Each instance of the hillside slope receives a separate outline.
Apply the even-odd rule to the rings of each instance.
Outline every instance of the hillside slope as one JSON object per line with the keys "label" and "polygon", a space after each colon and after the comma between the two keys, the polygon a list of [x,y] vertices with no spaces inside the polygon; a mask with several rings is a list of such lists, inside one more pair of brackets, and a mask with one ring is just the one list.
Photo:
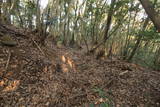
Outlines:
{"label": "hillside slope", "polygon": [[124,62],[123,61],[106,59],[96,60],[93,55],[88,56],[80,50],[76,50],[65,47],[58,47],[54,45],[48,40],[46,47],[41,47],[36,41],[36,36],[30,32],[23,29],[20,29],[13,26],[1,25],[0,28],[0,40],[2,40],[3,36],[8,35],[15,41],[16,41],[17,45],[11,47],[6,45],[0,44],[0,106],[3,107],[70,107],[80,106],[78,107],[93,105],[93,104],[97,105],[104,104],[104,102],[109,105],[119,107],[123,106],[156,107],[160,106],[160,72],[154,71],[149,71],[137,65]]}

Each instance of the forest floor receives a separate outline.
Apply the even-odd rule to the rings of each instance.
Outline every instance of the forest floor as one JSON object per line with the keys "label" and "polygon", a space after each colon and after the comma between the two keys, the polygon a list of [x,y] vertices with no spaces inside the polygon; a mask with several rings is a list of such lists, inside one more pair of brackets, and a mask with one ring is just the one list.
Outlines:
{"label": "forest floor", "polygon": [[86,55],[83,50],[78,50],[62,46],[61,47],[55,46],[50,40],[45,47],[40,47],[36,41],[36,37],[30,32],[26,30],[17,28],[13,26],[1,25],[0,28],[0,39],[4,35],[10,35],[19,45],[11,47],[0,45],[0,107],[94,107],[93,105],[104,107],[160,107],[160,72],[156,71],[148,70],[142,67],[135,64],[129,63],[115,59],[115,58],[111,60],[106,58],[98,60],[97,61],[94,55]]}

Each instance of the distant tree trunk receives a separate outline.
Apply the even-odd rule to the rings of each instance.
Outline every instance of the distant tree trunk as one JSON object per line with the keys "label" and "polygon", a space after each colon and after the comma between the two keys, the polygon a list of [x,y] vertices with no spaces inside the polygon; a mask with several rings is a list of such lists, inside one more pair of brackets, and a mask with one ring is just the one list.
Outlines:
{"label": "distant tree trunk", "polygon": [[[67,39],[66,41],[67,37],[66,38],[67,34],[66,36],[66,30],[67,24],[68,23],[64,22],[64,27],[63,36],[64,36],[63,40],[63,44],[66,45],[66,43]],[[66,20],[66,19],[65,18],[65,20]]]}
{"label": "distant tree trunk", "polygon": [[77,14],[78,10],[78,0],[76,3],[76,6],[74,11],[75,15],[74,13],[75,17],[74,15],[75,19],[74,25],[73,30],[73,31],[71,39],[70,44],[69,44],[71,47],[75,45],[75,38],[77,31],[76,33],[77,29],[79,17],[79,14]]}
{"label": "distant tree trunk", "polygon": [[105,30],[104,38],[104,42],[106,42],[106,41],[109,37],[108,36],[111,24],[113,14],[114,10],[113,12],[114,8],[114,7],[116,0],[112,0],[111,3],[111,7],[108,14],[107,23]]}
{"label": "distant tree trunk", "polygon": [[148,1],[150,0],[139,0],[141,3],[146,12],[153,23],[158,31],[159,33],[160,31],[160,14],[159,16],[158,12],[155,11],[154,7],[151,3],[151,2]]}
{"label": "distant tree trunk", "polygon": [[23,29],[23,23],[24,25],[23,20],[20,13],[19,7],[17,7],[17,11],[20,22],[20,25]]}
{"label": "distant tree trunk", "polygon": [[[144,4],[144,8],[148,9],[146,11],[148,15],[148,17],[145,21],[142,29],[142,32],[145,31],[146,28],[149,22],[149,17],[152,21],[152,18],[155,19],[152,17],[156,17],[155,16],[151,16],[155,14],[154,11],[155,13],[154,8],[154,7],[157,2],[157,0],[154,1],[154,5],[153,6],[151,5],[150,4],[148,0],[140,0],[142,4],[143,6]],[[139,34],[137,35],[139,36],[133,49],[128,59],[127,60],[127,61],[131,61],[135,54],[138,48],[140,43],[143,36]],[[152,12],[154,13],[149,13]],[[147,2],[144,2],[145,1]],[[150,14],[152,15],[149,15]]]}
{"label": "distant tree trunk", "polygon": [[7,0],[8,5],[9,9],[7,15],[7,23],[10,24],[11,24],[11,15],[10,11],[11,11],[12,0]]}
{"label": "distant tree trunk", "polygon": [[0,20],[1,22],[2,12],[2,6],[3,0],[0,0]]}
{"label": "distant tree trunk", "polygon": [[105,42],[109,39],[110,35],[109,37],[109,32],[112,20],[112,17],[114,13],[114,8],[116,0],[112,0],[111,2],[111,6],[109,10],[107,21],[106,28],[105,26],[105,31],[103,41],[96,46],[96,47],[91,50],[90,51],[90,52],[94,52],[97,48],[104,44],[105,44]]}
{"label": "distant tree trunk", "polygon": [[20,5],[20,0],[15,0],[13,6],[12,4],[12,8],[10,9],[14,10],[12,9],[16,10],[14,11],[19,19],[20,28],[21,26],[23,29],[23,23],[24,25],[23,20],[21,14],[20,8],[19,3]]}
{"label": "distant tree trunk", "polygon": [[[135,11],[134,17],[133,17],[133,21],[132,21],[132,15],[133,15],[133,13],[132,12],[130,12],[130,16],[129,16],[129,22],[128,22],[128,26],[127,26],[126,40],[125,40],[124,51],[122,56],[123,56],[123,60],[126,60],[127,56],[128,56],[128,54],[131,52],[129,51],[129,45],[130,45],[131,37],[130,35],[131,35],[131,27],[133,29],[136,21],[136,16],[137,16],[138,11]],[[131,7],[130,8],[132,9],[134,5],[134,3],[133,2],[131,3]],[[131,23],[132,22],[132,23]]]}
{"label": "distant tree trunk", "polygon": [[[66,31],[67,23],[67,19],[68,13],[66,5],[67,3],[65,1],[64,5],[65,17],[65,19],[63,29],[63,44],[66,45]],[[69,5],[69,4],[68,3],[68,5]]]}
{"label": "distant tree trunk", "polygon": [[39,5],[40,0],[37,0],[36,7],[37,11],[36,9],[37,12],[36,17],[36,28],[38,31],[39,33],[40,31],[40,3]]}
{"label": "distant tree trunk", "polygon": [[[50,24],[49,20],[50,16],[50,8],[48,8],[47,16],[46,19],[46,23],[44,28],[44,32],[42,34],[41,43],[44,47],[45,44],[45,41],[47,37],[47,29],[49,24]],[[42,21],[43,21],[43,20],[42,19]],[[43,30],[43,27],[42,28]]]}
{"label": "distant tree trunk", "polygon": [[[140,34],[141,30],[138,35],[138,38],[134,47],[128,59],[127,60],[127,61],[131,61],[135,54],[137,49],[138,49],[140,43],[143,36]],[[145,31],[146,28],[149,22],[149,18],[147,18],[144,23],[142,30],[142,32]]]}
{"label": "distant tree trunk", "polygon": [[[127,30],[125,43],[123,55],[123,60],[125,60],[128,54],[128,47],[129,43],[130,29],[131,20],[132,16],[131,18],[132,14],[130,11],[129,17],[129,21],[127,26]],[[133,2],[131,5],[131,9],[133,6]]]}
{"label": "distant tree trunk", "polygon": [[156,68],[156,70],[159,70],[160,68],[160,46],[156,51],[155,53],[154,64]]}
{"label": "distant tree trunk", "polygon": [[11,24],[11,18],[10,14],[11,4],[12,3],[11,0],[5,0],[7,1],[3,3],[5,4],[2,5],[4,5],[3,10],[3,19],[5,23],[10,24]]}
{"label": "distant tree trunk", "polygon": [[70,15],[68,15],[67,26],[67,36],[69,36],[70,32]]}
{"label": "distant tree trunk", "polygon": [[32,15],[28,15],[28,24],[29,24],[28,26],[31,30],[32,28]]}

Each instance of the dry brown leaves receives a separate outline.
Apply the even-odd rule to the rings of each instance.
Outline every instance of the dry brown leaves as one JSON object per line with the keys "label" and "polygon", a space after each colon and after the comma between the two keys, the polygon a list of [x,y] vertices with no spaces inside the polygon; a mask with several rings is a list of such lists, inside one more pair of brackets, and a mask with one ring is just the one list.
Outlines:
{"label": "dry brown leaves", "polygon": [[[113,106],[135,106],[144,107],[148,106],[151,107],[160,106],[160,72],[152,71],[146,73],[145,69],[134,64],[130,64],[122,61],[105,59],[101,60],[96,60],[94,56],[88,56],[82,52],[67,48],[63,47],[59,48],[52,43],[48,41],[46,47],[40,47],[45,54],[44,56],[38,47],[34,44],[32,40],[34,36],[30,40],[24,31],[13,27],[5,26],[0,32],[4,34],[8,33],[14,37],[14,39],[18,41],[18,46],[14,47],[10,47],[0,46],[0,106],[3,107],[7,106],[10,107],[62,107],[77,107],[88,106],[92,103],[97,105],[103,102],[108,101],[112,102]],[[102,98],[98,93],[94,91],[96,89],[102,89],[104,93],[105,98]],[[10,59],[6,69],[9,52],[11,53]]]}

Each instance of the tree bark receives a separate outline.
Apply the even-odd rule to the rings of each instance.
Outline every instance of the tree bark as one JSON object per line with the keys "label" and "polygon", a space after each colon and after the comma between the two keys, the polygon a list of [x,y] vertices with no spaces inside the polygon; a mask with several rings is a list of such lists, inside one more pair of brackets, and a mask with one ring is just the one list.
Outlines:
{"label": "tree bark", "polygon": [[41,24],[40,18],[40,14],[41,16],[40,11],[40,0],[37,0],[36,7],[36,13],[37,11],[36,16],[36,28],[38,31],[39,33],[40,29],[40,22]]}
{"label": "tree bark", "polygon": [[155,11],[154,6],[151,4],[152,3],[148,1],[150,0],[139,0],[141,3],[143,7],[148,15],[148,16],[151,20],[155,26],[159,33],[160,31],[160,20],[159,20],[160,18],[159,14]]}

